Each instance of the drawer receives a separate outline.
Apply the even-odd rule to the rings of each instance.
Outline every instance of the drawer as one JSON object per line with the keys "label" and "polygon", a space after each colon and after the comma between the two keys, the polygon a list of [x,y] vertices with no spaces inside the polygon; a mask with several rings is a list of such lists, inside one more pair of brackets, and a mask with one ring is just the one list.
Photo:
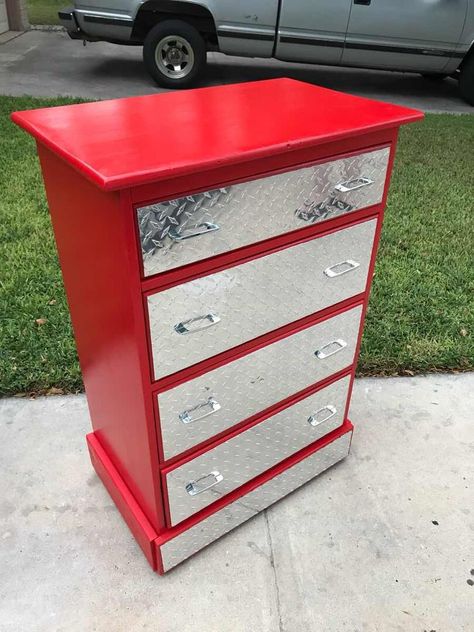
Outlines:
{"label": "drawer", "polygon": [[365,291],[377,220],[373,219],[285,249],[214,274],[202,277],[148,296],[150,334],[155,380],[195,364],[219,353]]}
{"label": "drawer", "polygon": [[350,380],[350,376],[346,376],[267,419],[169,472],[165,474],[169,505],[171,526],[178,523],[264,472],[286,458],[342,425],[344,418]]}
{"label": "drawer", "polygon": [[169,570],[214,541],[262,511],[285,496],[289,494],[347,456],[349,452],[352,434],[350,430],[297,463],[236,500],[187,529],[175,537],[161,544],[159,548],[164,571]]}
{"label": "drawer", "polygon": [[380,203],[383,195],[390,149],[387,147],[373,151],[251,181],[138,208],[137,213],[145,277],[244,246],[365,207]]}
{"label": "drawer", "polygon": [[[185,451],[265,409],[351,365],[354,359],[361,319],[362,307],[358,306],[260,349],[171,389],[157,394],[160,426],[165,461]],[[323,350],[323,354],[317,354],[318,350]]]}

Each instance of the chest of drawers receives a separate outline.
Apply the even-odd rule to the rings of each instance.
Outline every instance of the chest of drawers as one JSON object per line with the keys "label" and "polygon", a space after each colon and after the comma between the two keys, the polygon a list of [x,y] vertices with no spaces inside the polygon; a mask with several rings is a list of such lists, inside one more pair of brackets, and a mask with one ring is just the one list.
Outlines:
{"label": "chest of drawers", "polygon": [[12,119],[36,138],[93,427],[87,439],[93,464],[155,571],[163,573],[348,455],[353,428],[347,413],[399,126],[422,117],[417,111],[346,95],[287,79],[15,113]]}

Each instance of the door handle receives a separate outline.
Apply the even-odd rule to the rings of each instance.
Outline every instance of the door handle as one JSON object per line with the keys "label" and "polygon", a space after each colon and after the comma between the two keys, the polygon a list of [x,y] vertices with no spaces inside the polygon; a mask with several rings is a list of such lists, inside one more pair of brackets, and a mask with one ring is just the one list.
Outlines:
{"label": "door handle", "polygon": [[331,418],[337,413],[337,409],[332,405],[327,405],[314,413],[308,418],[308,422],[311,426],[315,427],[327,421]]}
{"label": "door handle", "polygon": [[354,4],[359,5],[368,6],[371,4],[371,0],[354,0]]}
{"label": "door handle", "polygon": [[171,228],[168,233],[168,235],[173,241],[179,242],[185,240],[215,231],[219,230],[220,227],[216,224],[211,222],[205,222],[200,224],[194,228],[190,229],[178,230],[175,228]]}
{"label": "door handle", "polygon": [[194,496],[202,493],[212,488],[223,480],[223,476],[216,470],[196,480],[191,481],[187,484],[185,488],[187,492],[190,496]]}
{"label": "door handle", "polygon": [[174,330],[178,333],[182,335],[188,334],[203,330],[216,324],[220,322],[220,317],[214,313],[210,312],[210,313],[190,319],[186,321],[182,321],[174,326]]}
{"label": "door handle", "polygon": [[342,183],[340,183],[335,186],[335,190],[344,193],[350,192],[370,185],[375,182],[369,178],[365,177],[357,177],[353,179]]}
{"label": "door handle", "polygon": [[324,273],[326,276],[331,278],[340,276],[346,273],[358,268],[361,264],[357,262],[349,259],[333,265],[325,269]]}
{"label": "door handle", "polygon": [[[214,398],[210,397],[207,401],[199,404],[189,409],[184,411],[179,414],[179,419],[185,424],[193,423],[193,422],[201,420],[207,417],[220,410],[221,406]],[[197,413],[196,415],[192,413]]]}
{"label": "door handle", "polygon": [[338,352],[347,347],[347,342],[342,339],[337,339],[326,344],[315,352],[316,357],[320,359],[324,359],[333,355]]}

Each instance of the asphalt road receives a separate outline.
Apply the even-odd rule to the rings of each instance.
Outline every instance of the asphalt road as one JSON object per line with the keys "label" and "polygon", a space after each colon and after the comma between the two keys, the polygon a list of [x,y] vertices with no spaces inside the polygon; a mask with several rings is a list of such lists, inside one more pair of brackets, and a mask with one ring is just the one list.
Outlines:
{"label": "asphalt road", "polygon": [[[62,31],[34,31],[27,32],[0,45],[0,94],[18,96],[22,95],[39,96],[72,96],[101,99],[153,93],[164,91],[156,86],[143,68],[141,47],[129,47],[103,43],[93,43],[83,47],[81,42],[73,41]],[[273,60],[238,58],[212,53],[209,57],[208,71],[201,85],[213,85],[287,76],[345,92],[392,102],[434,112],[474,113],[474,109],[463,101],[458,93],[456,81],[451,79],[439,82],[429,81],[415,74],[376,71],[286,63]]]}

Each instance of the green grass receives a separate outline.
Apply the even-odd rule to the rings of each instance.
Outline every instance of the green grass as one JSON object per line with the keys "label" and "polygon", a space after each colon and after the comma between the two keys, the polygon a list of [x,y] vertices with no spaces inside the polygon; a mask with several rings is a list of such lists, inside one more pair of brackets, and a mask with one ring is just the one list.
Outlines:
{"label": "green grass", "polygon": [[67,0],[27,0],[27,10],[30,23],[34,25],[54,25],[59,23],[57,12],[61,9],[69,6]]}
{"label": "green grass", "polygon": [[[0,97],[0,190],[2,194],[0,207],[0,394],[37,390],[55,386],[74,391],[81,388],[81,380],[64,291],[58,264],[53,236],[33,139],[9,121],[9,113],[15,110],[74,102],[68,99],[52,100]],[[35,319],[47,319],[45,324],[37,325]]]}
{"label": "green grass", "polygon": [[423,122],[402,128],[381,242],[359,365],[359,374],[386,374],[449,370],[466,370],[474,368],[474,116],[428,115]]}
{"label": "green grass", "polygon": [[[390,374],[446,370],[474,369],[474,183],[472,163],[474,152],[474,116],[429,115],[422,123],[402,128],[399,148],[359,365],[359,374]],[[33,140],[9,121],[9,111],[73,102],[67,99],[45,100],[26,98],[0,97],[0,188],[2,192],[0,234],[0,394],[44,391],[52,387],[74,392],[82,387],[73,337]],[[37,319],[46,319],[43,325]]]}

